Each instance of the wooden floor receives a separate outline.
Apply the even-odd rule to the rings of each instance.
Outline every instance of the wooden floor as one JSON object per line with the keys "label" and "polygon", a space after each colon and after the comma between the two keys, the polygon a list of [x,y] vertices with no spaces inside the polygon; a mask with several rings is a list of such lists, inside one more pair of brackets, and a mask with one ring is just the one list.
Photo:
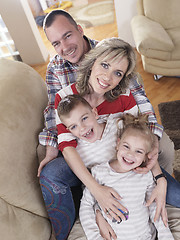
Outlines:
{"label": "wooden floor", "polygon": [[[180,78],[164,77],[159,80],[160,81],[155,81],[152,74],[148,73],[143,70],[141,59],[139,54],[137,52],[137,70],[141,75],[143,79],[146,92],[147,95],[150,101],[153,106],[159,123],[161,123],[158,110],[158,104],[162,102],[166,102],[180,99]],[[100,40],[110,37],[117,37],[118,35],[116,21],[114,23],[95,27],[84,29],[85,35],[93,39]],[[46,37],[41,28],[39,28],[42,38],[49,52],[51,58],[54,54],[55,54],[55,52],[53,48],[46,38]],[[46,70],[47,64],[41,64],[43,65],[38,65],[32,67],[45,79]]]}

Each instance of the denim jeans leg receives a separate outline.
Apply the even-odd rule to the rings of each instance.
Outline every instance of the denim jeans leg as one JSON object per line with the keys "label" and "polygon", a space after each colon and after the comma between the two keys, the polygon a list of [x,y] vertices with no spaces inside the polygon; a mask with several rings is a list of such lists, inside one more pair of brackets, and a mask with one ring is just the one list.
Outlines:
{"label": "denim jeans leg", "polygon": [[161,168],[163,173],[166,175],[167,181],[167,188],[166,203],[175,207],[180,207],[180,182],[179,182],[173,178],[170,174],[163,169]]}
{"label": "denim jeans leg", "polygon": [[82,183],[80,181],[71,170],[64,159],[62,155],[48,163],[43,169],[40,175],[40,184],[43,196],[48,214],[50,220],[56,236],[56,239],[59,240],[66,239],[74,223],[75,217],[75,208],[71,191],[70,187],[74,186],[78,186]]}

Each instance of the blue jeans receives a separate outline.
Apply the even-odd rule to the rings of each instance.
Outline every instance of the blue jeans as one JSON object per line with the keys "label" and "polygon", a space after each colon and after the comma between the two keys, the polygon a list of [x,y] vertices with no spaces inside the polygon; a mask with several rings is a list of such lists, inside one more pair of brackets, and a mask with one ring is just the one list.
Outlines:
{"label": "blue jeans", "polygon": [[180,182],[179,182],[173,178],[170,174],[163,169],[161,167],[162,172],[166,175],[167,181],[167,188],[166,203],[175,207],[176,207],[180,208]]}
{"label": "blue jeans", "polygon": [[[67,239],[69,233],[74,223],[75,219],[75,208],[73,199],[71,191],[71,187],[81,185],[80,181],[71,170],[65,161],[61,154],[59,157],[48,163],[43,169],[40,176],[40,183],[43,196],[49,217],[56,236],[56,239],[59,240]],[[168,204],[176,207],[180,207],[180,183],[175,180],[172,176],[162,169],[162,170],[167,177],[167,196],[166,200]]]}
{"label": "blue jeans", "polygon": [[80,186],[81,182],[80,181],[71,170],[65,161],[61,154],[58,157],[47,164],[43,169],[40,175],[40,183],[41,189],[45,203],[48,214],[50,220],[56,236],[56,240],[61,240],[66,239],[74,223],[76,213],[73,198],[71,191],[71,187]]}

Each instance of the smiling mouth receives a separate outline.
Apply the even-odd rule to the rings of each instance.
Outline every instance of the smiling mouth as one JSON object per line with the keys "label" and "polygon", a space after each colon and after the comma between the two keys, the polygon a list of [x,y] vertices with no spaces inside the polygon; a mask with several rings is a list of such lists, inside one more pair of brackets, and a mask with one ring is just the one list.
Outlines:
{"label": "smiling mouth", "polygon": [[99,85],[103,88],[106,88],[110,86],[109,84],[105,84],[105,83],[98,79],[98,81]]}
{"label": "smiling mouth", "polygon": [[130,165],[134,163],[134,161],[128,159],[123,157],[123,161],[128,164]]}
{"label": "smiling mouth", "polygon": [[77,49],[72,49],[71,51],[67,52],[66,52],[65,56],[70,56],[74,54],[76,50]]}
{"label": "smiling mouth", "polygon": [[91,129],[86,133],[82,135],[82,136],[86,138],[90,138],[93,132],[93,129]]}

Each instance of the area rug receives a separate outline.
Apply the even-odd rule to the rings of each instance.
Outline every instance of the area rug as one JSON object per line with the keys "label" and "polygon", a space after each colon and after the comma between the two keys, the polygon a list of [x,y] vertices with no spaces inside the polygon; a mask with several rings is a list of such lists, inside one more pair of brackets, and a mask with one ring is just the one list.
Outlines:
{"label": "area rug", "polygon": [[114,4],[113,0],[106,0],[104,1],[100,1],[80,7],[72,7],[67,11],[71,14],[78,24],[80,24],[83,28],[87,28],[100,25],[107,24],[114,22]]}
{"label": "area rug", "polygon": [[178,101],[175,101],[160,103],[158,106],[159,111],[162,124],[164,128],[164,130],[170,138],[174,143],[175,151],[175,160],[173,164],[173,168],[175,177],[179,182],[180,180],[180,100],[176,100]]}

